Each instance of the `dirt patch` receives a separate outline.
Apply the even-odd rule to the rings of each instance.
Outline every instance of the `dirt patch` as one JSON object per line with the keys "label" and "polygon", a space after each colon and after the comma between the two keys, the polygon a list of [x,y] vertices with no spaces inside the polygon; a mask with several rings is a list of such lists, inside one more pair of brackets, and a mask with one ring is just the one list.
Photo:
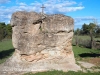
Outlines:
{"label": "dirt patch", "polygon": [[83,72],[100,72],[100,58],[88,58],[86,59],[83,60],[85,61],[81,60],[83,61],[78,61],[78,63],[82,69]]}
{"label": "dirt patch", "polygon": [[100,66],[100,58],[90,58],[89,61],[90,63]]}
{"label": "dirt patch", "polygon": [[100,58],[98,57],[94,57],[96,58],[92,57],[90,58],[82,58],[82,61],[84,61],[97,65],[95,66],[100,66]]}

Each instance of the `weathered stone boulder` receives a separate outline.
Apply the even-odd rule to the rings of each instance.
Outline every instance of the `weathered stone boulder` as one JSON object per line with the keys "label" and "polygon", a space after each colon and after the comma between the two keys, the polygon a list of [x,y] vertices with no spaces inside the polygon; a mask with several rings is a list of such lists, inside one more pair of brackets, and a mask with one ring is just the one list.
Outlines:
{"label": "weathered stone boulder", "polygon": [[53,70],[53,69],[57,70],[61,70],[66,71],[71,70],[75,71],[80,70],[80,67],[75,64],[74,53],[73,55],[72,46],[72,41],[73,35],[74,21],[71,17],[59,14],[51,15],[47,15],[43,17],[42,15],[34,12],[26,12],[23,11],[19,12],[15,12],[12,16],[11,21],[12,31],[13,29],[12,39],[13,45],[15,49],[15,51],[12,57],[7,60],[4,64],[2,64],[4,68],[1,70],[6,71],[38,71]]}

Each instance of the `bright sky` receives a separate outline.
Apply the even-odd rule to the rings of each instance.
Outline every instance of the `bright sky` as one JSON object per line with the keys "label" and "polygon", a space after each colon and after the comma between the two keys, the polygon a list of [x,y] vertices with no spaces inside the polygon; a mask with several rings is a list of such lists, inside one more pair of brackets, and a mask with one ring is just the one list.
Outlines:
{"label": "bright sky", "polygon": [[40,7],[41,7],[43,3],[45,7],[46,7],[44,11],[47,14],[62,14],[70,16],[73,18],[74,18],[75,24],[74,29],[79,28],[80,28],[83,26],[81,25],[85,23],[90,24],[88,23],[93,22],[93,19],[96,19],[99,25],[100,23],[100,6],[99,8],[100,4],[100,0],[0,0],[0,22],[3,22],[10,23],[10,21],[12,13],[14,13],[16,11],[31,11],[40,12],[42,11]]}

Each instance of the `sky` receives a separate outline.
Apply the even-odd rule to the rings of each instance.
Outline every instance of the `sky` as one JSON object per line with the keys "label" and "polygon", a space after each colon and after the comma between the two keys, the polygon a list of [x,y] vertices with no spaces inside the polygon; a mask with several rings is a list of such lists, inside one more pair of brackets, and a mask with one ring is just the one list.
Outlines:
{"label": "sky", "polygon": [[34,11],[40,13],[42,11],[41,7],[43,3],[46,8],[44,9],[44,13],[49,14],[63,14],[67,16],[71,16],[74,20],[74,29],[81,28],[84,23],[89,24],[91,22],[97,21],[95,22],[98,24],[100,24],[100,7],[99,9],[100,4],[100,0],[0,0],[0,22],[5,22],[6,24],[10,23],[10,21],[12,14],[13,13],[17,11],[28,11],[26,12]]}

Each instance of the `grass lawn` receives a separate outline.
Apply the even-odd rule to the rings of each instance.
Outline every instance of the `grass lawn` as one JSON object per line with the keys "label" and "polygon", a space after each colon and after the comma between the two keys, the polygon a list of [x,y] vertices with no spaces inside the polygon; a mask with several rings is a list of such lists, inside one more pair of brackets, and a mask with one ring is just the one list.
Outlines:
{"label": "grass lawn", "polygon": [[10,57],[14,51],[14,49],[12,45],[12,41],[11,40],[8,40],[0,42],[0,63],[3,63],[6,59]]}
{"label": "grass lawn", "polygon": [[13,48],[12,41],[10,40],[6,40],[1,42],[0,43],[0,51],[12,49]]}
{"label": "grass lawn", "polygon": [[[99,57],[100,51],[100,50],[95,50],[87,48],[77,47],[78,46],[73,46],[73,51],[76,58],[81,57]],[[97,54],[97,55],[96,56],[96,54]]]}
{"label": "grass lawn", "polygon": [[57,71],[46,71],[48,72],[43,72],[33,73],[35,74],[31,73],[27,73],[23,75],[100,75],[100,73],[88,73],[78,72],[68,71],[70,72]]}
{"label": "grass lawn", "polygon": [[73,46],[73,50],[76,61],[76,62],[79,61],[85,61],[96,65],[96,67],[97,65],[99,69],[100,67],[100,50],[95,50],[87,48],[83,48],[75,46]]}

